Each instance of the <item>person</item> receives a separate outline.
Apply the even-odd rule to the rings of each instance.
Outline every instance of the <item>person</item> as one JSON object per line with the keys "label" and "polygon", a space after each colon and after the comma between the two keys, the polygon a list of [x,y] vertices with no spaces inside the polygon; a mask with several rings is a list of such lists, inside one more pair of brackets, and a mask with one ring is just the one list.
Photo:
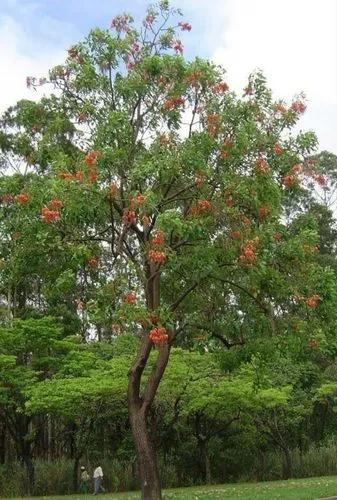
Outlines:
{"label": "person", "polygon": [[103,479],[103,473],[102,468],[99,464],[94,471],[93,475],[94,485],[94,493],[92,494],[96,495],[100,491],[104,492],[105,490],[102,485]]}
{"label": "person", "polygon": [[84,466],[81,466],[80,484],[79,489],[81,493],[87,494],[88,492],[88,487],[89,475]]}

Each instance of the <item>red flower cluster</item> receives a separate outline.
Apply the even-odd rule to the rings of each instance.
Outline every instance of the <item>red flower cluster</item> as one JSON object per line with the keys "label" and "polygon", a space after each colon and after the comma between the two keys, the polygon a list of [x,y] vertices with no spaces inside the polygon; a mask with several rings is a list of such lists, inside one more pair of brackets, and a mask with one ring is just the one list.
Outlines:
{"label": "red flower cluster", "polygon": [[294,175],[288,174],[282,178],[282,183],[288,188],[294,187],[297,184],[298,180],[296,176]]}
{"label": "red flower cluster", "polygon": [[291,169],[292,172],[295,173],[299,173],[301,170],[301,165],[299,164],[295,164]]}
{"label": "red flower cluster", "polygon": [[264,219],[265,218],[269,215],[270,211],[270,208],[266,206],[263,206],[258,209],[258,215],[260,219]]}
{"label": "red flower cluster", "polygon": [[207,116],[207,127],[208,133],[212,136],[214,136],[216,132],[219,122],[219,115],[216,113],[209,113]]}
{"label": "red flower cluster", "polygon": [[113,323],[111,326],[111,328],[112,332],[117,333],[119,333],[121,329],[119,324]]}
{"label": "red flower cluster", "polygon": [[167,343],[169,338],[167,332],[166,328],[162,327],[154,327],[149,333],[149,337],[152,342],[157,345],[162,345]]}
{"label": "red flower cluster", "polygon": [[126,225],[132,224],[136,219],[136,214],[134,210],[126,209],[125,208],[123,214],[122,218],[123,224]]}
{"label": "red flower cluster", "polygon": [[314,308],[317,306],[317,303],[320,299],[320,295],[316,294],[314,294],[306,299],[306,303],[309,307]]}
{"label": "red flower cluster", "polygon": [[185,80],[188,85],[196,86],[199,82],[199,81],[203,74],[201,71],[195,71],[190,74],[186,76]]}
{"label": "red flower cluster", "polygon": [[153,22],[154,20],[154,16],[149,14],[148,14],[144,20],[143,23],[144,26],[146,27],[150,26]]}
{"label": "red flower cluster", "polygon": [[274,237],[273,235],[275,241],[280,241],[282,238],[282,236],[280,232],[278,232],[274,233]]}
{"label": "red flower cluster", "polygon": [[301,113],[300,114],[304,113],[306,109],[306,105],[301,101],[297,100],[298,101],[294,101],[291,106],[291,109],[297,113]]}
{"label": "red flower cluster", "polygon": [[192,27],[190,23],[186,22],[179,22],[178,25],[179,26],[181,27],[182,31],[191,31]]}
{"label": "red flower cluster", "polygon": [[183,46],[181,41],[179,40],[174,40],[172,43],[172,47],[175,51],[177,53],[183,54]]}
{"label": "red flower cluster", "polygon": [[93,256],[91,257],[87,260],[87,262],[91,267],[97,267],[98,265],[99,260],[98,259],[96,256]]}
{"label": "red flower cluster", "polygon": [[255,262],[257,258],[256,253],[256,247],[258,240],[256,239],[254,240],[248,240],[244,245],[242,250],[242,254],[240,255],[239,260],[240,264],[244,265],[245,266],[252,266]]}
{"label": "red flower cluster", "polygon": [[210,201],[205,199],[201,199],[203,200],[198,200],[197,205],[197,209],[199,213],[202,212],[207,213],[205,212],[209,212],[212,208],[212,205]]}
{"label": "red flower cluster", "polygon": [[85,157],[85,162],[89,168],[90,167],[92,166],[96,163],[97,159],[101,154],[101,152],[97,151],[92,151],[88,153],[87,154]]}
{"label": "red flower cluster", "polygon": [[138,194],[136,197],[132,197],[131,199],[131,203],[130,204],[131,208],[133,208],[137,205],[143,205],[146,199],[142,194]]}
{"label": "red flower cluster", "polygon": [[58,177],[62,180],[70,180],[81,181],[83,178],[83,172],[81,171],[76,171],[75,174],[73,174],[66,172],[60,172],[58,175]]}
{"label": "red flower cluster", "polygon": [[327,181],[326,177],[322,174],[314,174],[314,179],[319,185],[323,187],[327,185]]}
{"label": "red flower cluster", "polygon": [[119,15],[115,17],[112,19],[110,27],[116,29],[116,31],[121,32],[123,31],[126,32],[129,30],[129,25],[130,17],[126,14],[122,14],[124,15]]}
{"label": "red flower cluster", "polygon": [[151,243],[152,244],[158,246],[163,245],[165,242],[165,235],[163,231],[158,231],[154,237],[152,238]]}
{"label": "red flower cluster", "polygon": [[64,207],[64,206],[63,202],[59,199],[52,199],[48,204],[51,209],[60,209]]}
{"label": "red flower cluster", "polygon": [[232,231],[230,234],[230,236],[234,239],[239,239],[241,236],[241,232],[238,230],[234,230],[236,231]]}
{"label": "red flower cluster", "polygon": [[29,195],[26,193],[21,193],[16,196],[15,195],[15,200],[18,202],[22,204],[27,203],[29,199]]}
{"label": "red flower cluster", "polygon": [[275,144],[273,148],[273,152],[277,155],[279,155],[283,153],[283,149],[279,144]]}
{"label": "red flower cluster", "polygon": [[308,345],[310,348],[314,348],[318,347],[318,344],[316,340],[311,338],[310,340],[309,338]]}
{"label": "red flower cluster", "polygon": [[281,102],[277,103],[276,103],[274,107],[275,111],[280,113],[282,114],[286,113],[287,110],[283,103]]}
{"label": "red flower cluster", "polygon": [[219,82],[211,87],[212,92],[216,94],[223,93],[229,90],[229,87],[227,83],[225,82]]}
{"label": "red flower cluster", "polygon": [[41,216],[44,221],[48,223],[55,221],[60,219],[60,212],[56,210],[52,210],[46,207],[44,207],[41,212]]}
{"label": "red flower cluster", "polygon": [[149,260],[155,263],[163,264],[165,262],[166,258],[166,253],[163,251],[149,250],[148,254]]}
{"label": "red flower cluster", "polygon": [[266,174],[270,172],[270,168],[266,161],[262,158],[258,158],[255,163],[255,168],[256,172],[262,173]]}
{"label": "red flower cluster", "polygon": [[175,97],[172,97],[167,99],[164,104],[163,107],[165,111],[168,111],[175,108],[179,106],[183,106],[185,104],[185,100],[183,97],[179,96]]}
{"label": "red flower cluster", "polygon": [[134,305],[136,303],[137,299],[136,294],[133,292],[128,292],[124,297],[123,302],[126,304]]}

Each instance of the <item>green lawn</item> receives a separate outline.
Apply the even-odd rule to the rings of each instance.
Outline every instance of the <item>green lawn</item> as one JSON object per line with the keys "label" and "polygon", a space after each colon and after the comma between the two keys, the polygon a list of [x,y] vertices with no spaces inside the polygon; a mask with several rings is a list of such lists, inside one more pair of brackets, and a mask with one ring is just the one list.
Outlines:
{"label": "green lawn", "polygon": [[[164,499],[191,500],[232,499],[262,499],[266,500],[281,499],[290,499],[305,500],[316,499],[336,495],[337,499],[337,476],[326,476],[328,477],[309,478],[296,480],[254,483],[242,483],[178,489],[166,490],[164,494]],[[139,493],[131,493],[126,493],[99,495],[95,498],[102,500],[138,500],[140,497]],[[70,496],[62,496],[34,497],[34,500],[41,500],[42,498],[50,500],[87,500],[92,499],[92,496],[82,495],[72,495]]]}

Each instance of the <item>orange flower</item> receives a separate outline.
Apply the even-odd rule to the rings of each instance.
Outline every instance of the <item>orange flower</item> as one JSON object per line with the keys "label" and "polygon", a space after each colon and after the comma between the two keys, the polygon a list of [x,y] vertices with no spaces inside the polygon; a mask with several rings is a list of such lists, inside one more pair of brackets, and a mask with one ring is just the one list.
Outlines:
{"label": "orange flower", "polygon": [[301,170],[301,165],[299,164],[295,164],[291,169],[292,172],[295,173],[299,173]]}
{"label": "orange flower", "polygon": [[15,196],[15,200],[20,203],[22,204],[27,203],[29,199],[29,195],[25,193],[22,193]]}
{"label": "orange flower", "polygon": [[163,245],[165,242],[165,235],[163,231],[158,231],[154,237],[152,239],[151,244],[161,246],[159,245]]}
{"label": "orange flower", "polygon": [[125,296],[123,300],[124,303],[127,304],[134,305],[136,303],[137,299],[136,294],[133,292],[128,292]]}
{"label": "orange flower", "polygon": [[287,175],[282,178],[282,182],[286,187],[290,188],[296,185],[298,181],[296,176],[292,175]]}
{"label": "orange flower", "polygon": [[92,151],[86,154],[84,161],[85,159],[85,162],[89,168],[93,166],[96,163],[97,159],[101,154],[101,152],[99,151]]}
{"label": "orange flower", "polygon": [[273,148],[274,153],[277,155],[279,155],[283,153],[283,149],[279,144],[275,144]]}
{"label": "orange flower", "polygon": [[162,251],[150,250],[148,253],[149,260],[155,263],[163,264],[165,262],[166,258],[166,253]]}
{"label": "orange flower", "polygon": [[41,212],[41,216],[44,221],[48,223],[59,220],[60,218],[60,213],[56,210],[52,210],[46,207],[44,207]]}
{"label": "orange flower", "polygon": [[162,327],[156,327],[149,331],[149,337],[152,342],[157,345],[162,345],[167,343],[169,338],[167,332],[166,328]]}
{"label": "orange flower", "polygon": [[270,170],[270,168],[267,163],[263,158],[260,158],[256,160],[255,164],[255,168],[256,172],[259,172],[267,174]]}
{"label": "orange flower", "polygon": [[124,209],[123,215],[122,218],[123,224],[126,225],[132,224],[136,219],[136,215],[135,211],[128,209]]}
{"label": "orange flower", "polygon": [[52,199],[48,204],[51,209],[59,209],[64,207],[64,206],[63,202],[59,199]]}
{"label": "orange flower", "polygon": [[314,308],[317,306],[317,302],[320,300],[320,296],[317,294],[315,294],[307,298],[306,303],[309,307]]}
{"label": "orange flower", "polygon": [[95,256],[93,256],[89,258],[87,262],[88,262],[88,264],[92,267],[96,267],[98,266],[98,262],[99,262],[97,257]]}
{"label": "orange flower", "polygon": [[205,199],[201,200],[198,200],[197,204],[198,210],[198,211],[202,212],[206,212],[210,211],[212,207],[211,202]]}
{"label": "orange flower", "polygon": [[260,219],[264,219],[265,218],[269,215],[270,211],[269,207],[265,206],[263,206],[258,209],[258,215]]}

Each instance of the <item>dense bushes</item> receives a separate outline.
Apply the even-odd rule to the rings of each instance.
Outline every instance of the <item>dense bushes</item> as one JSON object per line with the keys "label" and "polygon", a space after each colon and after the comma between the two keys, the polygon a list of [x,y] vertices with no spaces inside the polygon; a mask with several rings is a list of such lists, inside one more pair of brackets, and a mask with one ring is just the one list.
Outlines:
{"label": "dense bushes", "polygon": [[[212,483],[253,481],[262,480],[277,480],[282,478],[282,455],[271,451],[265,453],[262,460],[261,455],[252,453],[239,465],[242,456],[239,449],[235,452],[216,458],[212,462]],[[315,476],[337,475],[337,441],[331,438],[325,444],[312,446],[302,454],[299,449],[295,449],[292,453],[295,478]],[[73,462],[68,459],[59,459],[51,462],[36,460],[36,476],[35,495],[65,495],[73,493],[72,484],[72,474]],[[104,483],[107,491],[127,491],[135,489],[138,483],[135,462],[123,462],[115,460],[103,459],[102,464],[105,475]],[[178,467],[175,460],[170,461],[170,457],[165,464],[161,459],[161,469],[163,480],[163,484],[166,488],[190,485],[197,485],[202,483],[198,471],[196,455],[181,469],[181,461]],[[24,468],[16,463],[0,466],[0,497],[20,497],[24,496],[26,474]],[[95,465],[88,463],[88,470],[90,474]]]}

